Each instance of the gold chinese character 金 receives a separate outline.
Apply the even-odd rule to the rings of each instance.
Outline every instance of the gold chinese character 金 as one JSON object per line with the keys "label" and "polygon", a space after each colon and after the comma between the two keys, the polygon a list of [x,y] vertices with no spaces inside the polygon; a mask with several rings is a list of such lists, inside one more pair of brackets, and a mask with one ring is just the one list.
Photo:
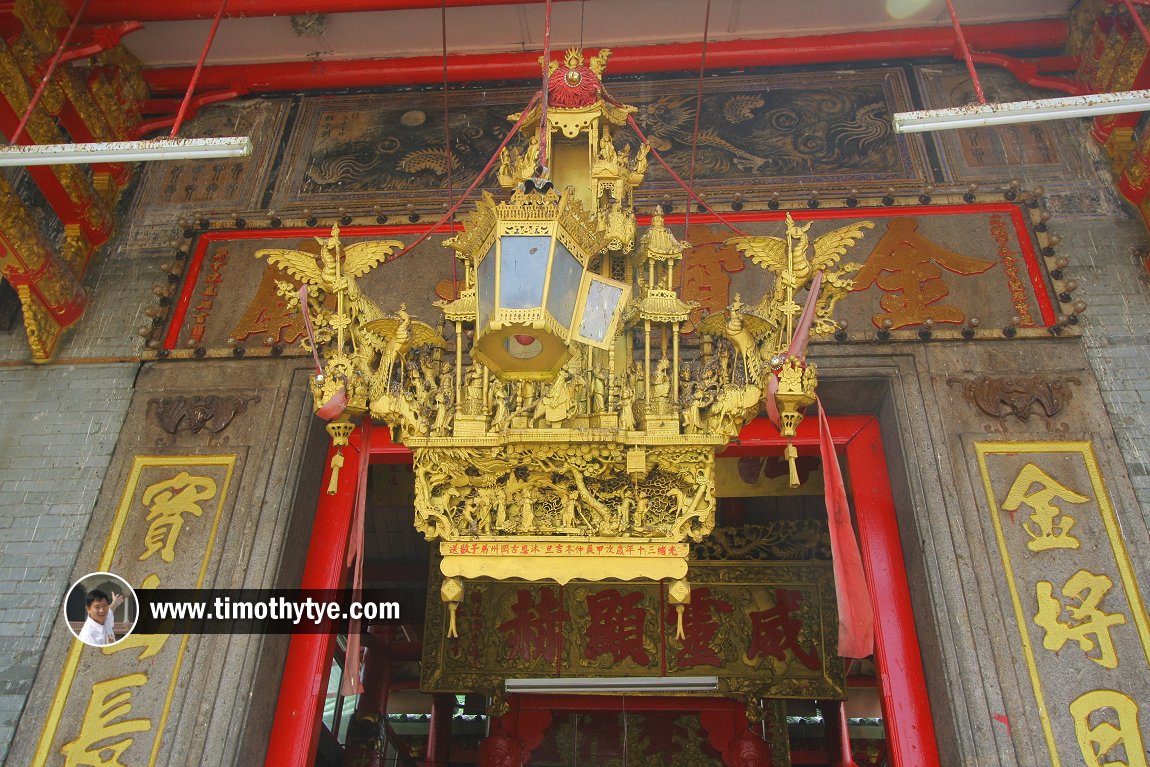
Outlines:
{"label": "gold chinese character \u91d1", "polygon": [[134,741],[128,734],[151,731],[152,724],[149,719],[126,719],[132,710],[131,698],[132,692],[128,688],[141,686],[147,682],[147,675],[135,673],[95,683],[82,722],[79,736],[62,747],[61,752],[65,758],[65,767],[126,767],[121,758]]}
{"label": "gold chinese character \u91d1", "polygon": [[[1076,524],[1076,520],[1053,502],[1057,499],[1068,503],[1079,504],[1089,502],[1090,498],[1077,493],[1058,482],[1032,463],[1024,466],[1016,478],[1002,505],[1003,510],[1014,513],[1023,505],[1031,507],[1030,521],[1022,525],[1031,539],[1026,545],[1033,551],[1043,551],[1060,548],[1079,549],[1080,541],[1069,532]],[[1031,491],[1034,484],[1040,485],[1038,489]]]}
{"label": "gold chinese character \u91d1", "polygon": [[941,267],[952,273],[965,276],[981,274],[994,266],[995,262],[969,257],[949,250],[935,243],[917,231],[918,223],[915,218],[897,217],[888,223],[886,232],[875,246],[855,278],[853,292],[860,292],[875,284],[886,294],[879,300],[882,311],[872,316],[875,327],[882,327],[884,320],[891,320],[894,329],[921,324],[928,317],[939,323],[962,323],[967,317],[961,309],[941,302],[951,292],[942,278]]}
{"label": "gold chinese character \u91d1", "polygon": [[[1045,629],[1044,647],[1057,653],[1069,641],[1076,642],[1091,660],[1108,669],[1116,668],[1119,662],[1110,632],[1113,626],[1127,623],[1125,614],[1104,612],[1098,605],[1113,586],[1113,581],[1107,576],[1079,570],[1063,585],[1062,594],[1070,601],[1064,605],[1063,601],[1053,595],[1053,583],[1041,580],[1037,584],[1038,610],[1034,617],[1035,623]],[[1064,623],[1061,619],[1064,610],[1070,619]]]}
{"label": "gold chinese character \u91d1", "polygon": [[1101,689],[1087,692],[1072,702],[1069,707],[1085,764],[1089,767],[1148,767],[1144,745],[1138,722],[1138,706],[1135,701],[1123,693],[1113,690]]}
{"label": "gold chinese character \u91d1", "polygon": [[142,502],[151,508],[145,518],[150,524],[145,536],[146,551],[138,559],[146,560],[158,551],[165,562],[172,562],[174,558],[174,546],[184,524],[183,515],[188,514],[198,517],[203,514],[199,504],[215,497],[217,490],[216,482],[209,477],[193,476],[186,472],[180,472],[177,476],[151,485],[144,491]]}

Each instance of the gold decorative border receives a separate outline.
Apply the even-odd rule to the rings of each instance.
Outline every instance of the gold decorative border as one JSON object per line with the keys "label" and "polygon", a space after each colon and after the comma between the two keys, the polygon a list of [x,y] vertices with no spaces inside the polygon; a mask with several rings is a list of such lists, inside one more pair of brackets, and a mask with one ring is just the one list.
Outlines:
{"label": "gold decorative border", "polygon": [[[216,508],[195,587],[202,588],[238,456],[232,455],[136,456],[127,480],[96,571],[107,571],[110,567],[119,544],[127,518],[135,499],[140,477],[144,469],[155,467],[222,466],[228,469],[219,493]],[[78,667],[83,645],[74,641],[70,648],[41,732],[33,758],[33,765],[47,765],[50,754]],[[178,648],[161,714],[156,729],[154,742],[148,765],[155,764],[171,706],[175,688],[189,636],[184,635]]]}
{"label": "gold decorative border", "polygon": [[1049,713],[1045,701],[1030,638],[1027,618],[1023,610],[1001,521],[1001,513],[985,459],[987,455],[1042,453],[1075,453],[1081,455],[1090,479],[1095,501],[1106,529],[1113,554],[1146,658],[1150,664],[1150,624],[1118,522],[1090,441],[975,442],[974,447],[993,521],[997,540],[1023,646],[1023,650],[1034,691],[1039,714],[1052,760],[1052,767],[1061,767]]}

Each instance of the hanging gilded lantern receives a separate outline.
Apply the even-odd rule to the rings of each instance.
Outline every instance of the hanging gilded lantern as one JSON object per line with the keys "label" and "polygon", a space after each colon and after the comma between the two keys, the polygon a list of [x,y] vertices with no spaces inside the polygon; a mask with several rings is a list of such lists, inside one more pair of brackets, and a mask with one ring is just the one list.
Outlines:
{"label": "hanging gilded lantern", "polygon": [[560,195],[550,188],[542,190],[533,187],[516,191],[509,202],[491,206],[467,220],[467,236],[454,239],[447,243],[475,262],[475,285],[478,305],[474,358],[503,380],[551,380],[570,358],[572,338],[604,348],[613,334],[630,293],[629,286],[585,271],[589,260],[606,249],[605,234],[568,188]]}
{"label": "hanging gilded lantern", "polygon": [[[271,262],[287,264],[311,286],[302,298],[326,365],[312,383],[319,412],[340,392],[347,403],[331,434],[346,441],[350,420],[368,412],[413,451],[415,528],[439,545],[443,600],[454,608],[465,598],[464,580],[515,578],[553,581],[620,579],[666,580],[678,616],[690,602],[687,540],[701,541],[713,528],[715,516],[715,456],[764,405],[784,435],[790,437],[814,395],[815,368],[804,361],[805,336],[833,329],[833,304],[852,287],[847,275],[858,265],[838,262],[869,222],[842,228],[808,243],[807,229],[788,218],[786,237],[741,237],[730,241],[777,278],[771,291],[750,306],[736,301],[700,323],[701,355],[681,350],[681,335],[693,307],[676,290],[678,267],[691,245],[675,236],[661,214],[637,237],[633,195],[645,176],[649,146],[624,144],[615,134],[635,110],[604,95],[601,81],[607,50],[589,60],[574,49],[549,67],[547,84],[554,106],[511,116],[530,138],[503,151],[497,179],[513,193],[503,202],[484,192],[458,234],[445,242],[465,265],[464,286],[457,298],[437,304],[454,330],[450,341],[401,310],[389,317],[358,290],[354,279],[384,260],[398,243],[342,245],[334,228],[320,259],[297,251],[261,251]],[[541,170],[547,146],[551,148],[551,170]],[[329,493],[339,484],[335,458]],[[320,294],[335,293],[334,311]]]}

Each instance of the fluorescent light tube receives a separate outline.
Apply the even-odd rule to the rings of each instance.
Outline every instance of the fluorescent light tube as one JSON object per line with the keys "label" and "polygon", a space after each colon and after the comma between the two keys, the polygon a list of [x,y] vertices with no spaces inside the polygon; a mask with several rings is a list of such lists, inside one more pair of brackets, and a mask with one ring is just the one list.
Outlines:
{"label": "fluorescent light tube", "polygon": [[220,138],[166,138],[136,141],[59,144],[0,146],[0,166],[17,166],[79,164],[244,157],[252,153],[251,137],[224,137]]}
{"label": "fluorescent light tube", "polygon": [[1132,91],[981,105],[898,113],[893,114],[894,131],[898,133],[907,133],[1019,123],[1144,111],[1150,110],[1150,90]]}
{"label": "fluorescent light tube", "polygon": [[505,690],[509,693],[652,693],[685,692],[718,692],[718,680],[717,676],[684,676],[680,677],[604,677],[582,678],[548,678],[506,679]]}

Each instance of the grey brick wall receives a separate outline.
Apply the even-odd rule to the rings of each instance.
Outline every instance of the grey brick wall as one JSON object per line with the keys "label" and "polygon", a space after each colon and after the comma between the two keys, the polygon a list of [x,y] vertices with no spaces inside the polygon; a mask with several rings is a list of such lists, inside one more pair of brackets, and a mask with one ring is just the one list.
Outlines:
{"label": "grey brick wall", "polygon": [[0,601],[0,760],[6,753],[42,655],[48,633],[59,629],[56,623],[74,563],[127,410],[137,366],[133,364],[73,365],[0,367],[0,485],[0,592],[5,595]]}
{"label": "grey brick wall", "polygon": [[94,255],[84,283],[90,299],[85,315],[61,340],[53,363],[39,367],[27,363],[30,353],[22,326],[0,337],[0,503],[0,611],[0,762],[4,759],[51,631],[58,630],[59,609],[129,404],[143,342],[136,330],[149,321],[143,311],[156,300],[151,287],[162,278],[158,267],[172,253],[169,249],[131,246],[130,216],[120,235]]}
{"label": "grey brick wall", "polygon": [[[1150,237],[1139,213],[1114,196],[1116,214],[1104,218],[1089,210],[1075,216],[1073,205],[1059,204],[1060,211],[1051,221],[1051,231],[1063,237],[1057,251],[1071,259],[1067,273],[1081,285],[1073,296],[1089,305],[1081,323],[1086,351],[1097,380],[1133,485],[1146,520],[1150,524],[1150,279],[1142,260],[1150,246]],[[1081,179],[1082,192],[1097,192],[1110,182],[1107,174]],[[1099,167],[1107,162],[1086,133],[1086,121],[1082,121],[1082,143],[1093,148]]]}

